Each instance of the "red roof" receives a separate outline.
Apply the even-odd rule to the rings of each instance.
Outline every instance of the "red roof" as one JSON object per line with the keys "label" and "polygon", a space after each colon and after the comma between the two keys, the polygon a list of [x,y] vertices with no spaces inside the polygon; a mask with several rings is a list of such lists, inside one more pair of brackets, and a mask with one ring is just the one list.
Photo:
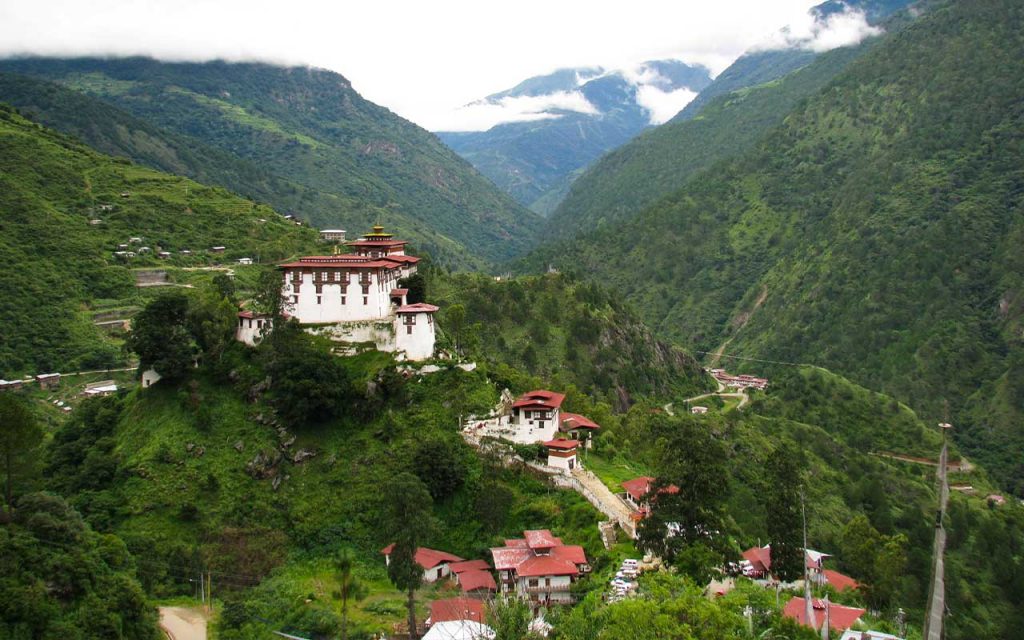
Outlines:
{"label": "red roof", "polygon": [[270,316],[267,314],[263,314],[248,310],[243,310],[238,312],[237,316],[241,318],[251,319],[262,318],[267,318]]}
{"label": "red roof", "polygon": [[600,426],[589,419],[581,415],[572,413],[566,413],[561,413],[562,427],[563,430],[582,429],[600,429]]}
{"label": "red roof", "polygon": [[524,532],[524,537],[528,547],[531,549],[549,549],[560,545],[562,541],[551,534],[550,530],[528,530]]}
{"label": "red roof", "polygon": [[[657,479],[647,476],[644,476],[623,482],[621,485],[634,500],[640,502],[651,490],[652,486]],[[679,492],[679,488],[674,485],[670,485],[661,489],[661,493],[675,494]]]}
{"label": "red roof", "polygon": [[449,568],[454,575],[473,570],[489,570],[490,566],[486,560],[478,559],[452,563]]}
{"label": "red roof", "polygon": [[527,559],[533,557],[533,553],[530,549],[523,547],[507,547],[503,548],[493,548],[491,549],[494,566],[496,570],[511,570],[515,569]]}
{"label": "red roof", "polygon": [[416,303],[403,306],[397,309],[395,313],[402,314],[427,313],[433,313],[439,310],[439,307],[425,303]]}
{"label": "red roof", "polygon": [[504,541],[506,547],[511,548],[528,548],[528,545],[525,539],[507,539]]}
{"label": "red roof", "polygon": [[408,288],[394,288],[390,293],[390,297],[400,297],[408,294]]}
{"label": "red roof", "polygon": [[579,570],[575,564],[565,559],[553,555],[549,556],[532,556],[523,562],[516,568],[516,572],[519,577],[531,577],[555,575],[567,575],[574,576],[579,574]]}
{"label": "red roof", "polygon": [[852,590],[857,589],[860,585],[856,580],[850,577],[833,570],[825,569],[823,572],[824,577],[828,584],[838,591],[843,591],[848,589]]}
{"label": "red roof", "polygon": [[[449,553],[422,547],[417,549],[414,558],[417,563],[424,569],[430,569],[444,563],[460,562],[464,559]],[[394,547],[394,543],[382,549],[381,553],[387,556],[391,554]]]}
{"label": "red roof", "polygon": [[[849,628],[865,613],[866,609],[848,607],[830,602],[828,608],[829,624],[830,628],[837,631],[844,631]],[[805,626],[812,626],[806,621],[805,600],[801,597],[793,597],[786,605],[783,610],[783,615],[795,620]],[[825,604],[824,600],[814,599],[813,604],[815,619],[815,628],[820,628],[825,616]]]}
{"label": "red roof", "polygon": [[527,407],[539,407],[551,409],[558,409],[561,405],[566,395],[544,390],[533,390],[519,397],[512,405],[514,408]]}
{"label": "red roof", "polygon": [[770,546],[761,547],[753,547],[743,552],[741,557],[750,562],[755,572],[764,573],[770,571],[771,563],[771,557]]}
{"label": "red roof", "polygon": [[584,549],[578,545],[563,545],[553,548],[551,551],[552,556],[563,559],[578,565],[587,564],[587,560]]}
{"label": "red roof", "polygon": [[544,442],[545,446],[551,449],[568,450],[572,450],[577,448],[580,443],[576,440],[558,439]]}
{"label": "red roof", "polygon": [[470,620],[483,623],[484,619],[484,605],[482,601],[470,598],[450,598],[433,601],[430,606],[430,618],[432,624],[449,621]]}
{"label": "red roof", "polygon": [[458,581],[463,592],[468,592],[479,589],[486,589],[492,591],[497,591],[497,586],[493,576],[488,570],[470,570],[459,574]]}

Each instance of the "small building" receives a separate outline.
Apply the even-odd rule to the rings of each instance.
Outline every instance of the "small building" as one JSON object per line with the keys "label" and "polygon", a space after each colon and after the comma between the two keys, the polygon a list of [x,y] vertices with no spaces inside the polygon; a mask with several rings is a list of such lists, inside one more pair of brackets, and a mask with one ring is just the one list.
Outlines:
{"label": "small building", "polygon": [[269,331],[272,326],[272,319],[270,315],[247,310],[237,312],[236,340],[244,343],[250,346],[256,346]]}
{"label": "small building", "polygon": [[999,494],[994,493],[987,496],[986,500],[990,506],[1001,506],[1005,505],[1006,501],[1005,497]]}
{"label": "small building", "polygon": [[[656,482],[656,477],[642,476],[623,482],[622,485],[624,492],[621,496],[627,504],[635,510],[640,520],[650,514],[651,502],[654,497],[650,495]],[[675,494],[679,492],[679,488],[673,484],[660,489],[658,494]]]}
{"label": "small building", "polygon": [[179,251],[180,254],[185,255],[191,255],[192,253],[192,251],[188,249],[183,249]]}
{"label": "small building", "polygon": [[132,244],[141,244],[142,242],[142,238],[140,237],[130,237],[129,239],[129,243]]}
{"label": "small building", "polygon": [[40,389],[53,389],[59,386],[61,377],[61,373],[49,373],[45,374],[39,374],[34,377],[39,385]]}
{"label": "small building", "polygon": [[822,585],[829,585],[838,592],[857,589],[861,586],[854,578],[830,569],[823,569],[818,575],[819,577],[817,582]]}
{"label": "small building", "polygon": [[328,242],[346,242],[346,231],[343,229],[325,229],[320,231],[320,240]]}
{"label": "small building", "polygon": [[[754,579],[771,579],[771,548],[770,544],[759,547],[752,547],[742,552],[742,559],[740,563],[741,570],[744,576]],[[818,584],[824,584],[829,581],[825,574],[828,570],[823,567],[824,559],[832,556],[812,549],[805,549],[805,562],[808,575],[812,581]],[[853,579],[833,571],[832,573],[837,585],[845,585],[849,581],[856,585]],[[837,590],[842,590],[837,586]]]}
{"label": "small building", "polygon": [[147,388],[158,382],[162,377],[154,368],[150,368],[142,373],[141,382],[143,388]]}
{"label": "small building", "polygon": [[23,380],[6,380],[0,379],[0,392],[5,391],[15,391],[21,389],[23,385]]}
{"label": "small building", "polygon": [[571,471],[578,466],[577,457],[577,450],[580,443],[576,440],[557,439],[545,442],[548,452],[547,465],[556,468],[566,471]]}
{"label": "small building", "polygon": [[600,429],[599,425],[583,415],[565,412],[561,412],[560,419],[560,431],[567,434],[571,437],[578,440],[586,439],[588,447],[593,433]]}
{"label": "small building", "polygon": [[226,249],[226,247],[225,246],[217,245],[219,246],[214,246],[210,248],[210,252],[215,254],[219,254],[223,253]]}
{"label": "small building", "polygon": [[[446,552],[421,547],[416,550],[414,557],[415,562],[424,569],[424,582],[432,583],[450,575],[450,564],[463,561],[462,558]],[[390,556],[394,548],[394,543],[384,548],[381,552],[385,557],[386,564],[390,565]]]}
{"label": "small building", "polygon": [[237,263],[240,265],[252,265],[253,263],[253,259],[248,257],[238,258]]}
{"label": "small building", "polygon": [[406,359],[413,361],[425,360],[433,356],[436,337],[434,314],[440,309],[436,306],[425,303],[417,303],[410,305],[405,305],[396,309],[395,331],[396,351],[405,353]]}
{"label": "small building", "polygon": [[691,414],[696,415],[700,415],[707,414],[709,409],[705,406],[692,406],[691,409]]}
{"label": "small building", "polygon": [[810,627],[819,631],[827,618],[831,630],[837,632],[844,632],[857,623],[867,610],[864,609],[845,606],[829,602],[828,600],[814,599],[812,603],[814,620],[808,621],[806,611],[806,600],[801,597],[794,597],[783,607],[783,616],[795,620],[801,625]]}
{"label": "small building", "polygon": [[591,570],[582,547],[575,545],[565,545],[548,530],[526,530],[523,539],[510,539],[505,541],[505,547],[491,549],[495,569],[498,573],[502,593],[513,592],[538,604],[565,604],[573,602],[570,592],[571,583]]}
{"label": "small building", "polygon": [[81,395],[88,397],[103,397],[111,395],[117,392],[118,388],[113,380],[106,380],[87,384]]}
{"label": "small building", "polygon": [[430,605],[430,616],[427,624],[434,625],[445,622],[466,620],[481,623],[485,620],[484,604],[481,600],[462,597],[434,600]]}
{"label": "small building", "polygon": [[565,398],[564,394],[557,393],[545,390],[534,390],[520,396],[512,405],[512,412],[509,418],[509,424],[515,428],[516,434],[514,441],[521,443],[545,442],[553,439],[561,424],[560,408]]}
{"label": "small building", "polygon": [[100,219],[92,219],[88,221],[91,226],[96,226],[101,225],[103,221]]}
{"label": "small building", "polygon": [[457,581],[464,595],[480,598],[490,598],[497,590],[497,586],[494,578],[489,570],[470,570],[462,573],[457,576]]}
{"label": "small building", "polygon": [[168,259],[172,256],[171,252],[167,251],[161,251],[157,253],[157,257],[161,259]]}

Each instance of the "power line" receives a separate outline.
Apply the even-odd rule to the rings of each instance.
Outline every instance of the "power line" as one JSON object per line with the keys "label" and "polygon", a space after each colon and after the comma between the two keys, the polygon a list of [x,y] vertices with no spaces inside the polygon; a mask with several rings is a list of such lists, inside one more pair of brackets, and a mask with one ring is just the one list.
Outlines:
{"label": "power line", "polygon": [[691,353],[715,356],[722,358],[727,358],[737,360],[751,361],[788,366],[800,367],[809,366],[818,366],[805,363],[798,363],[765,359],[756,358],[713,352],[695,350]]}

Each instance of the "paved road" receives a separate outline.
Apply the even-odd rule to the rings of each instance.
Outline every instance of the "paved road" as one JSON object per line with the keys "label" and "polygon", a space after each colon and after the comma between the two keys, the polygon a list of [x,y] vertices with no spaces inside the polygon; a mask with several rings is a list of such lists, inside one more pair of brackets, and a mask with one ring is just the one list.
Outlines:
{"label": "paved road", "polygon": [[179,607],[159,607],[160,627],[171,640],[207,640],[207,621],[203,613],[198,609]]}
{"label": "paved road", "polygon": [[941,640],[943,636],[943,617],[945,612],[944,591],[944,554],[946,543],[946,533],[944,527],[944,522],[949,493],[947,478],[948,461],[947,456],[947,446],[944,441],[938,465],[937,473],[939,481],[940,499],[939,508],[936,517],[935,537],[933,551],[932,583],[930,587],[928,610],[923,631],[924,640]]}

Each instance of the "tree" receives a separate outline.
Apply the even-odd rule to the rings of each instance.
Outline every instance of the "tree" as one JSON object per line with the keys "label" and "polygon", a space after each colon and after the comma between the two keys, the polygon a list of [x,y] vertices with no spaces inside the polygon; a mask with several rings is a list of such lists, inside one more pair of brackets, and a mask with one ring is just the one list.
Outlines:
{"label": "tree", "polygon": [[661,435],[655,448],[657,477],[648,495],[651,505],[650,515],[640,522],[638,529],[638,547],[662,557],[671,563],[679,552],[689,545],[699,542],[709,548],[718,550],[722,548],[724,520],[723,505],[728,495],[726,449],[707,427],[688,417],[674,418],[659,416],[651,426],[653,433]]}
{"label": "tree", "polygon": [[366,594],[366,588],[355,574],[354,570],[355,564],[352,554],[347,550],[340,553],[335,562],[336,575],[339,587],[336,595],[341,601],[341,640],[347,640],[348,606],[350,601],[362,599]]}
{"label": "tree", "polygon": [[420,273],[416,273],[399,281],[399,286],[408,289],[406,301],[410,304],[426,302],[427,292],[426,278]]}
{"label": "tree", "polygon": [[2,394],[0,398],[0,460],[4,466],[4,476],[5,480],[4,493],[6,511],[0,512],[0,518],[6,521],[13,504],[14,480],[30,457],[29,453],[43,441],[43,434],[28,406],[27,402],[10,394]]}
{"label": "tree", "polygon": [[530,631],[530,623],[532,619],[532,613],[529,606],[523,599],[504,597],[494,599],[486,609],[486,622],[495,632],[494,640],[522,640],[533,637]]}
{"label": "tree", "polygon": [[188,327],[199,348],[209,359],[219,359],[224,350],[234,338],[237,307],[219,290],[211,287],[202,289],[190,302],[188,314]]}
{"label": "tree", "polygon": [[420,442],[413,457],[413,467],[417,476],[422,480],[435,500],[443,500],[451,496],[463,485],[465,473],[464,457],[460,448],[461,438],[458,442],[437,438],[430,438]]}
{"label": "tree", "polygon": [[179,380],[184,377],[193,363],[196,347],[188,325],[189,300],[186,294],[176,292],[162,295],[148,304],[133,320],[133,326],[126,345],[140,357],[140,369],[154,368],[164,379]]}
{"label": "tree", "polygon": [[452,304],[444,312],[444,322],[449,328],[452,334],[455,349],[457,354],[461,352],[461,341],[466,315],[465,307],[461,304]]}
{"label": "tree", "polygon": [[283,293],[283,275],[275,268],[262,270],[258,277],[253,298],[253,306],[258,313],[270,315],[275,324],[282,317],[286,304]]}
{"label": "tree", "polygon": [[766,529],[771,546],[771,569],[773,574],[782,581],[789,582],[797,579],[803,574],[802,527],[800,488],[802,481],[802,471],[799,454],[789,443],[783,443],[769,455],[764,466],[764,482],[761,493],[767,516]]}
{"label": "tree", "polygon": [[437,527],[432,511],[432,502],[429,491],[415,475],[404,472],[395,476],[383,487],[382,494],[384,507],[381,513],[381,531],[393,544],[388,566],[388,577],[396,589],[407,591],[407,602],[409,637],[414,640],[418,637],[416,630],[415,591],[421,586],[425,571],[415,560],[416,551],[435,531]]}

